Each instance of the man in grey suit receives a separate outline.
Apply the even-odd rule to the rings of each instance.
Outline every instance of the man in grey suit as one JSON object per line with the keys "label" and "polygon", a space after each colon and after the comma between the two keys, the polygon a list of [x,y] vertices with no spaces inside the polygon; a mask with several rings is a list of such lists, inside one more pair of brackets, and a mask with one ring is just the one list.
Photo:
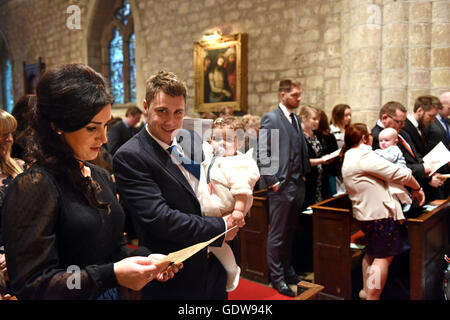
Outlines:
{"label": "man in grey suit", "polygon": [[298,215],[302,207],[305,195],[305,182],[304,177],[310,170],[307,147],[300,123],[300,118],[294,113],[300,104],[302,91],[300,82],[293,79],[285,79],[280,81],[279,92],[281,102],[276,109],[264,115],[261,120],[260,131],[260,138],[258,154],[258,162],[261,172],[261,176],[268,188],[269,216],[270,227],[268,236],[267,251],[268,266],[273,287],[282,294],[289,296],[295,296],[287,284],[297,284],[301,279],[296,273],[292,265],[292,243],[296,227]]}

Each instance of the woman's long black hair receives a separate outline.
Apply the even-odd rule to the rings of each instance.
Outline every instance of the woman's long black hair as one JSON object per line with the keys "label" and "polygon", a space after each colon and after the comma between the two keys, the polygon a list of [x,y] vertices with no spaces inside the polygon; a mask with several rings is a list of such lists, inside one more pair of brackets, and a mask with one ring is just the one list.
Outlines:
{"label": "woman's long black hair", "polygon": [[37,100],[32,114],[31,135],[27,145],[27,160],[34,162],[52,172],[59,179],[72,185],[80,194],[84,196],[91,206],[106,209],[109,205],[100,201],[95,196],[100,189],[99,185],[93,180],[82,175],[79,161],[75,159],[72,149],[56,131],[73,132],[85,127],[106,105],[113,103],[113,99],[102,76],[91,68],[81,64],[66,64],[50,69],[43,74],[37,85],[36,94]]}

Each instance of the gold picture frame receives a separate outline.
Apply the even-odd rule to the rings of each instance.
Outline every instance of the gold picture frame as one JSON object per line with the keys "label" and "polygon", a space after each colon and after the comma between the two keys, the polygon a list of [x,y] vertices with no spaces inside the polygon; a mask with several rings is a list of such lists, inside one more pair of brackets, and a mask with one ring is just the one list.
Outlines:
{"label": "gold picture frame", "polygon": [[243,33],[236,34],[222,36],[217,40],[209,41],[205,40],[194,43],[194,62],[195,84],[195,111],[200,113],[205,112],[219,112],[223,106],[231,106],[235,112],[247,112],[247,35]]}

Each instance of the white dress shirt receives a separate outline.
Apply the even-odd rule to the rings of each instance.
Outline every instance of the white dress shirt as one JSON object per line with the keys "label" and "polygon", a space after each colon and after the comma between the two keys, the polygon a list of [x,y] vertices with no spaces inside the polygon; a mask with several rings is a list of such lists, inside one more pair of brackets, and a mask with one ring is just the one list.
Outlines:
{"label": "white dress shirt", "polygon": [[[173,159],[173,161],[179,168],[185,177],[195,194],[198,192],[199,180],[185,168],[179,163]],[[145,128],[148,134],[165,150],[169,153],[167,149],[173,145],[183,157],[184,155],[183,151],[180,145],[178,145],[176,138],[173,138],[171,145],[169,145],[157,138],[152,135],[148,129],[147,125],[146,124]],[[227,229],[227,222],[225,218],[223,218],[223,219],[225,223],[225,232]],[[205,142],[202,144],[205,145]],[[173,157],[172,154],[171,157]]]}

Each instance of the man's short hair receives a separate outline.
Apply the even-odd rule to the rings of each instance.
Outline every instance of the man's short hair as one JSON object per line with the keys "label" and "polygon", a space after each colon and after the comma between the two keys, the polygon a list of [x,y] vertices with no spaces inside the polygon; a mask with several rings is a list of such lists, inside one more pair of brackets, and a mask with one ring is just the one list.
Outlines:
{"label": "man's short hair", "polygon": [[143,113],[138,107],[134,106],[130,107],[129,107],[126,112],[125,117],[128,117],[128,115],[136,116],[137,114],[141,114]]}
{"label": "man's short hair", "polygon": [[407,113],[407,109],[400,103],[396,101],[390,101],[385,104],[384,104],[380,110],[379,115],[379,119],[381,119],[383,114],[386,114],[390,116],[395,116],[396,112],[396,110],[399,110],[404,113]]}
{"label": "man's short hair", "polygon": [[301,82],[295,79],[289,78],[288,78],[280,81],[279,88],[279,93],[284,92],[288,92],[290,91],[292,87],[301,87]]}
{"label": "man's short hair", "polygon": [[146,82],[146,99],[148,106],[152,102],[158,92],[161,91],[170,96],[173,97],[183,96],[186,101],[187,93],[187,88],[184,82],[178,79],[178,78],[174,73],[161,70],[156,74],[150,77]]}
{"label": "man's short hair", "polygon": [[425,113],[433,108],[437,108],[440,110],[442,109],[442,105],[440,102],[439,98],[434,96],[428,95],[418,97],[415,101],[414,107],[413,111],[416,112],[420,107]]}

